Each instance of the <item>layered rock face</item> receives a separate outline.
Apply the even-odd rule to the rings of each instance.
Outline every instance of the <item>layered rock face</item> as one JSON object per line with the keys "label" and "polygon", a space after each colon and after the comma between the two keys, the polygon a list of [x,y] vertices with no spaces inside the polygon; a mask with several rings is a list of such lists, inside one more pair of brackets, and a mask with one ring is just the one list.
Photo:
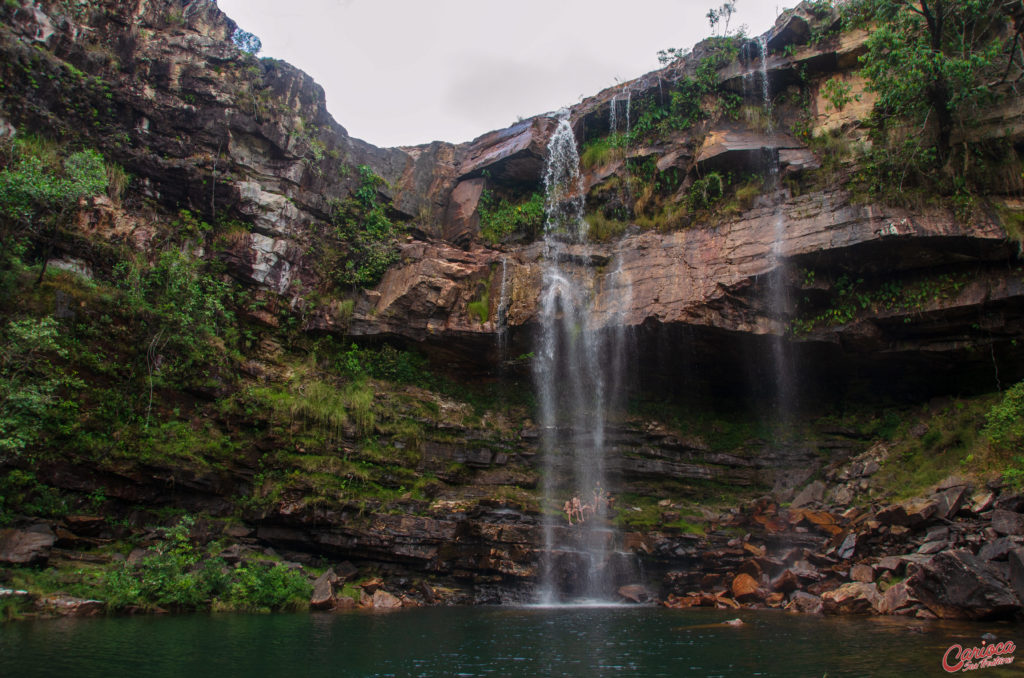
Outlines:
{"label": "layered rock face", "polygon": [[[630,392],[684,400],[762,403],[778,378],[772,352],[781,342],[804,404],[855,394],[922,398],[942,393],[992,390],[1024,376],[1024,270],[1004,222],[1023,210],[1012,183],[966,214],[928,205],[914,210],[886,206],[848,190],[855,160],[789,132],[798,120],[813,134],[838,134],[848,146],[866,141],[861,127],[874,102],[855,70],[865,35],[844,33],[816,46],[806,45],[812,26],[829,28],[837,17],[814,17],[805,8],[785,15],[765,37],[765,53],[752,41],[718,71],[719,82],[743,104],[743,116],[711,113],[687,128],[609,152],[584,167],[592,243],[564,247],[562,271],[586,281],[593,298],[592,328],[629,335]],[[481,207],[488,195],[518,199],[540,190],[547,143],[558,121],[544,114],[466,142],[381,150],[351,137],[326,111],[323,92],[308,76],[287,64],[243,54],[229,40],[236,26],[209,0],[105,0],[84,6],[45,0],[8,9],[0,34],[0,129],[67,134],[121,164],[134,176],[124,210],[100,202],[81,212],[78,233],[145,251],[156,236],[147,211],[186,209],[211,221],[237,221],[245,227],[201,256],[222,261],[233,278],[296,313],[304,331],[412,345],[430,355],[437,369],[460,375],[525,374],[539,312],[544,246],[522,232],[488,246],[481,234]],[[834,611],[883,611],[958,617],[983,602],[996,617],[1018,610],[1008,587],[989,580],[1020,575],[1018,505],[997,516],[989,506],[959,506],[906,527],[874,510],[841,511],[853,498],[860,475],[788,511],[769,500],[726,515],[705,516],[707,538],[664,529],[628,536],[625,546],[662,577],[663,591],[690,605],[764,604]],[[540,513],[487,496],[499,487],[535,490],[538,431],[523,420],[502,449],[473,441],[473,430],[431,431],[418,470],[444,474],[450,464],[472,468],[476,482],[457,488],[465,496],[405,505],[401,515],[320,506],[290,495],[252,520],[240,544],[382,564],[405,577],[410,571],[472,583],[484,601],[523,599],[538,574]],[[609,470],[621,492],[654,497],[665,480],[773,489],[788,500],[821,464],[821,453],[853,457],[866,443],[840,434],[798,444],[746,441],[724,451],[656,423],[635,418],[608,425]],[[352,197],[361,165],[387,180],[378,190],[392,217],[408,226],[395,265],[370,289],[339,289],[314,253],[336,202]],[[38,471],[53,486],[84,493],[102,486],[115,501],[181,507],[214,515],[230,515],[232,498],[252,491],[255,473],[247,461],[230,469],[197,475],[166,467],[139,467],[118,475],[73,465],[47,464]],[[693,76],[712,43],[673,65],[585,100],[568,113],[581,145],[609,137],[612,105],[621,124],[626,92],[637,109],[665,104],[665,93]],[[753,197],[710,209],[646,214],[639,203],[683,204],[698,183],[729,174],[755,187]],[[54,540],[48,530],[29,525],[3,534],[4,563],[46,562]],[[1024,113],[1010,104],[979,123],[971,138],[1024,143]],[[57,253],[102,268],[104,253],[75,235],[61,239]],[[1005,551],[980,555],[974,528],[1006,535]],[[935,597],[951,581],[966,589],[981,580],[983,600]],[[858,97],[836,109],[822,90],[834,78]],[[637,176],[651,167],[668,179],[645,198]],[[910,574],[906,586],[878,588],[879,576]],[[929,532],[943,520],[955,525],[943,538]],[[598,232],[602,218],[618,225],[611,235]],[[680,522],[670,503],[658,520]],[[385,590],[363,590],[391,606]],[[323,600],[330,601],[334,583],[325,579]],[[762,77],[773,96],[763,101]]]}
{"label": "layered rock face", "polygon": [[[397,217],[408,219],[415,239],[400,245],[400,260],[376,288],[357,294],[352,318],[340,320],[329,294],[306,319],[307,327],[360,337],[411,340],[447,360],[486,370],[498,363],[496,336],[507,333],[511,356],[530,352],[541,282],[540,245],[484,247],[479,240],[480,199],[484,191],[517,194],[539,189],[546,145],[556,121],[541,115],[466,143],[379,150],[352,137],[325,112],[323,91],[303,73],[282,62],[246,56],[229,42],[235,25],[210,2],[110,2],[70,12],[57,2],[14,10],[5,42],[5,117],[9,126],[79,128],[107,154],[130,170],[145,194],[163,204],[208,215],[236,215],[252,228],[218,253],[239,279],[283,296],[302,309],[313,292],[324,298],[324,276],[310,252],[335,200],[347,197],[357,184],[353,168],[364,164],[389,182],[383,189]],[[748,355],[759,353],[770,337],[787,337],[806,376],[806,388],[822,390],[822,384],[886,378],[896,368],[910,389],[941,391],[968,375],[992,374],[980,356],[992,357],[1006,381],[1020,374],[1021,349],[1011,344],[1021,329],[1021,275],[999,214],[990,209],[959,216],[945,209],[900,210],[849,195],[843,168],[820,187],[793,194],[797,178],[820,167],[823,156],[782,130],[793,115],[807,115],[812,132],[846,131],[854,141],[873,100],[855,71],[865,33],[843,34],[816,47],[805,45],[808,28],[836,21],[800,10],[786,14],[767,36],[764,58],[752,41],[718,75],[724,86],[739,92],[748,108],[762,107],[760,78],[767,77],[776,124],[758,129],[716,114],[668,138],[631,148],[586,170],[589,210],[607,209],[607,191],[630,181],[630,168],[647,161],[676,177],[674,201],[681,201],[694,181],[712,171],[791,177],[748,205],[668,233],[629,231],[615,242],[570,250],[577,269],[596,268],[594,324],[635,328],[639,355],[668,360],[667,370],[643,369],[641,373],[683,373],[703,395],[716,390],[735,395],[751,385]],[[569,113],[580,143],[607,135],[612,105],[620,107],[626,91],[639,109],[691,75],[711,47],[700,44],[688,58],[574,106]],[[951,275],[964,279],[928,299],[867,306],[841,324],[818,322],[793,335],[794,324],[829,309],[840,277],[858,278],[869,289],[894,281],[910,287]],[[1013,144],[1021,115],[1011,107],[985,132]],[[835,78],[851,85],[851,101],[839,111],[821,91],[824,81]],[[796,111],[783,100],[802,82],[811,96],[806,111]],[[771,284],[787,288],[783,308],[768,299]],[[467,308],[488,299],[485,318]],[[977,376],[978,388],[992,388],[995,380]],[[131,237],[145,243],[146,229],[134,228]],[[667,355],[662,346],[688,345]],[[997,195],[994,205],[1017,206]]]}

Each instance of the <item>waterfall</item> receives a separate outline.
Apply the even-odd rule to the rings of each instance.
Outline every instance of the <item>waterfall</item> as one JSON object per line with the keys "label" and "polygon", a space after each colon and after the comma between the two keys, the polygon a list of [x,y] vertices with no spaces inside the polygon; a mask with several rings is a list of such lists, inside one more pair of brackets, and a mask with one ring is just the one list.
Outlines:
{"label": "waterfall", "polygon": [[630,120],[631,98],[631,89],[627,89],[626,92],[625,120],[625,133],[628,138],[630,131]]}
{"label": "waterfall", "polygon": [[496,314],[497,320],[497,344],[499,365],[504,365],[508,358],[508,310],[510,301],[509,296],[508,256],[503,256],[501,262],[501,277],[500,296]]}
{"label": "waterfall", "polygon": [[[596,271],[574,262],[573,252],[585,242],[587,225],[583,217],[584,197],[576,143],[567,113],[563,113],[549,144],[544,174],[545,214],[543,276],[538,315],[539,327],[533,370],[537,392],[543,463],[541,484],[544,500],[544,556],[541,563],[540,603],[553,604],[576,598],[609,600],[614,585],[610,564],[614,555],[615,532],[607,524],[607,504],[601,499],[607,487],[605,472],[605,430],[607,414],[609,364],[616,342],[607,340],[608,332],[596,327],[592,316]],[[571,520],[562,510],[567,500],[571,509],[575,498],[583,511],[583,519]]]}
{"label": "waterfall", "polygon": [[770,87],[767,68],[767,39],[766,35],[760,35],[757,40],[759,51],[762,94],[764,109],[768,117],[768,131],[773,132],[772,113],[772,108],[770,92]]}
{"label": "waterfall", "polygon": [[[767,296],[768,313],[779,325],[778,331],[770,334],[774,393],[774,421],[788,429],[795,402],[796,385],[793,362],[785,335],[790,303],[787,281],[789,266],[784,256],[783,245],[785,239],[786,219],[782,204],[784,200],[780,178],[778,149],[765,147],[766,189],[775,204],[774,210],[771,257],[774,270],[769,277]],[[758,37],[763,106],[768,119],[768,134],[773,133],[771,92],[767,68],[767,37],[763,35]]]}
{"label": "waterfall", "polygon": [[[610,103],[609,126],[609,132],[613,135],[618,133],[619,126],[618,119],[618,104],[620,92],[616,92],[612,97]],[[630,128],[631,89],[624,88],[625,92],[625,134],[628,136]]]}

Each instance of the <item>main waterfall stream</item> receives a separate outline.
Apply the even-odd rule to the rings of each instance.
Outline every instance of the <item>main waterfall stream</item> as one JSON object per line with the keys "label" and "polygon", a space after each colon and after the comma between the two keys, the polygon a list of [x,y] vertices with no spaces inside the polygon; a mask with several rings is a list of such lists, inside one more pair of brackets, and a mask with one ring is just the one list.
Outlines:
{"label": "main waterfall stream", "polygon": [[611,398],[607,387],[621,384],[620,332],[596,326],[592,315],[596,282],[593,269],[581,264],[588,226],[584,218],[584,191],[575,137],[567,115],[562,115],[549,143],[544,175],[545,194],[544,271],[540,305],[540,327],[534,368],[544,460],[542,483],[546,512],[539,602],[547,605],[574,600],[609,601],[614,590],[615,532],[609,525],[608,484],[605,465],[605,430]]}

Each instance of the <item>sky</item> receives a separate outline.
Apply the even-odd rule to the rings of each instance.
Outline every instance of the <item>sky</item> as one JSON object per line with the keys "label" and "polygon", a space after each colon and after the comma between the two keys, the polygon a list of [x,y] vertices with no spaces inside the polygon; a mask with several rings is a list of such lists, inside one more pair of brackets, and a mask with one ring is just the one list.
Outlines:
{"label": "sky", "polygon": [[[571,105],[602,90],[659,68],[657,51],[668,47],[688,48],[713,33],[705,15],[722,4],[720,0],[484,0],[217,0],[221,9],[244,29],[261,37],[263,48],[260,55],[282,59],[309,73],[325,90],[328,110],[351,135],[382,147],[422,144],[435,140],[462,142],[525,118]],[[780,10],[797,2],[777,4],[776,0],[736,0],[736,14],[731,18],[730,31],[745,23],[749,36],[768,31]]]}

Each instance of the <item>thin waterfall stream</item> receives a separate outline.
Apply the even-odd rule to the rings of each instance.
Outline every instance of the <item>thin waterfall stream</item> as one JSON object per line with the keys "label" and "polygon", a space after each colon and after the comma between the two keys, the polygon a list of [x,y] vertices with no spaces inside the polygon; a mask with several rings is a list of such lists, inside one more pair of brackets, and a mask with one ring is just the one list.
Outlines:
{"label": "thin waterfall stream", "polygon": [[[786,218],[783,205],[784,199],[780,176],[780,166],[778,149],[767,145],[764,149],[766,182],[765,191],[772,199],[774,205],[771,259],[773,269],[769,277],[767,296],[768,313],[782,328],[770,335],[773,377],[773,413],[776,422],[786,429],[791,421],[796,398],[796,386],[792,356],[785,335],[785,326],[791,305],[787,284],[789,265],[783,253],[786,231]],[[772,136],[774,129],[772,97],[767,65],[768,56],[766,36],[762,35],[757,40],[759,52],[761,86],[764,111],[767,119],[767,133]]]}

